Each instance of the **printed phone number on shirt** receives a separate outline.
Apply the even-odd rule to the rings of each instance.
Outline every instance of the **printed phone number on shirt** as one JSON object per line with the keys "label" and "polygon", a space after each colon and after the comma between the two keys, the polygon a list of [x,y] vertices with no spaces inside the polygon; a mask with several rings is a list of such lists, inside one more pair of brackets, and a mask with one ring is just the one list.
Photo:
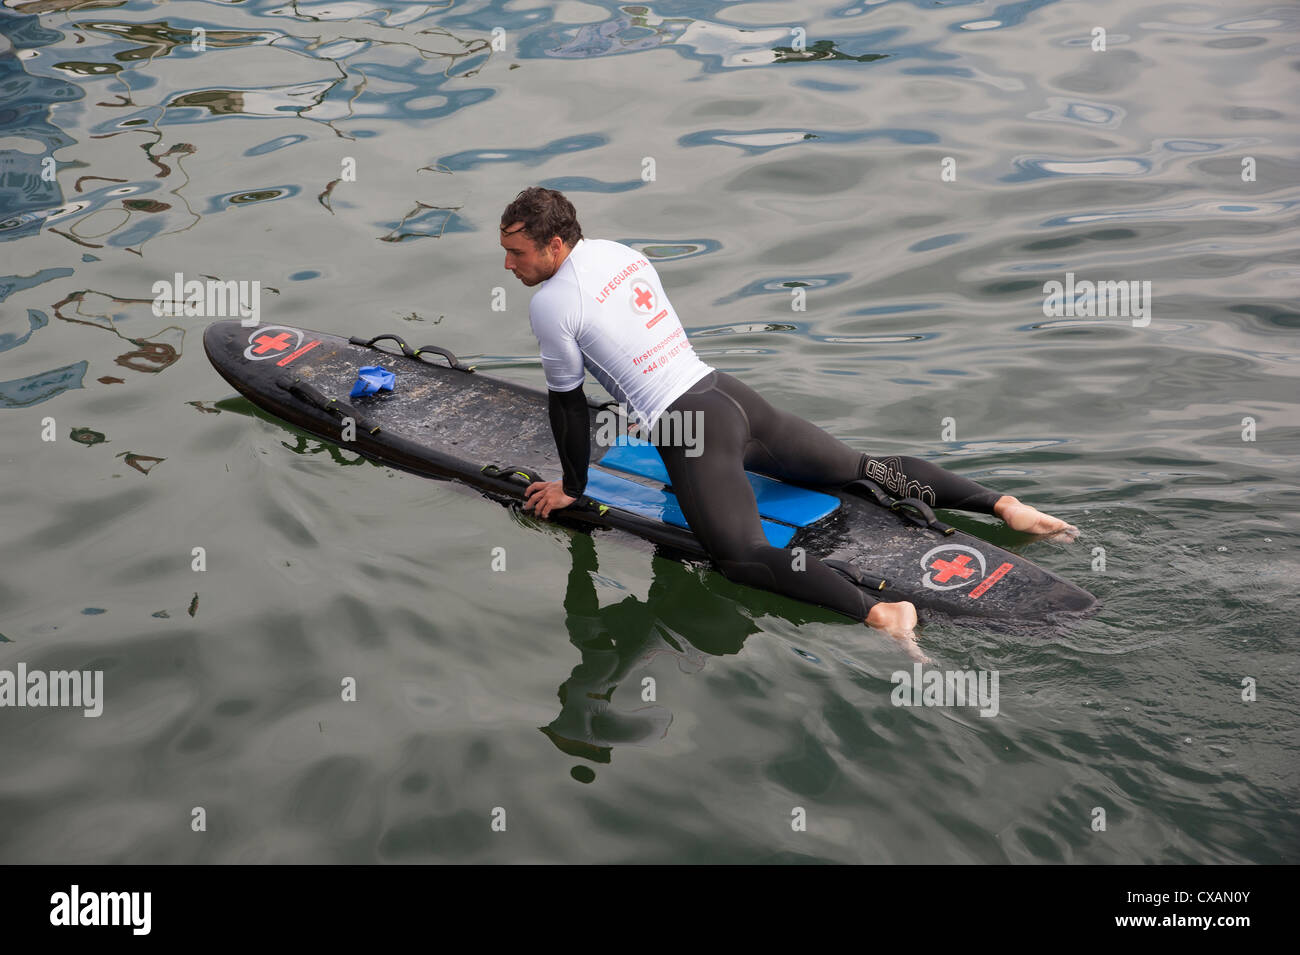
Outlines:
{"label": "printed phone number on shirt", "polygon": [[683,341],[677,344],[664,354],[657,354],[667,347],[672,340],[684,334],[684,329],[680,327],[662,341],[645,352],[641,356],[633,358],[633,364],[638,365],[645,361],[650,360],[652,356],[657,356],[646,367],[642,368],[642,374],[648,373],[661,367],[677,354],[683,350],[690,347],[689,341]]}

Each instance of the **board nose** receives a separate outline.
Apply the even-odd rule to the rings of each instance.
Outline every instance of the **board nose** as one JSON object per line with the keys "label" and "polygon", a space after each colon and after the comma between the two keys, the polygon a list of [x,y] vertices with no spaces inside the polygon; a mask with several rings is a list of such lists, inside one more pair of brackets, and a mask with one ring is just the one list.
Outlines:
{"label": "board nose", "polygon": [[204,349],[210,360],[228,362],[241,355],[248,345],[251,335],[262,325],[243,325],[239,319],[224,319],[210,323],[204,330],[203,337]]}

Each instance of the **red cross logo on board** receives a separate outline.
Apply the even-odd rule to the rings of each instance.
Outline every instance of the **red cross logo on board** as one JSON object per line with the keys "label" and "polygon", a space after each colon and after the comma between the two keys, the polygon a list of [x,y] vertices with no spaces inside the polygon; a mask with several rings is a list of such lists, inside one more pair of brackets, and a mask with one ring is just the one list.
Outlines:
{"label": "red cross logo on board", "polygon": [[936,572],[933,580],[937,583],[947,583],[954,575],[964,579],[968,578],[976,572],[974,568],[967,567],[972,557],[967,554],[962,554],[952,561],[939,559],[930,565],[930,569]]}
{"label": "red cross logo on board", "polygon": [[303,331],[289,326],[269,325],[253,329],[249,334],[243,355],[246,360],[255,361],[280,358],[284,353],[296,353],[303,340]]}
{"label": "red cross logo on board", "polygon": [[265,334],[261,335],[254,339],[255,346],[253,350],[254,354],[262,355],[273,349],[278,352],[289,348],[290,332],[281,332],[273,337]]}
{"label": "red cross logo on board", "polygon": [[944,543],[932,548],[921,557],[919,564],[924,574],[921,581],[925,587],[933,590],[944,591],[968,587],[984,578],[987,565],[986,556],[977,548],[961,544]]}
{"label": "red cross logo on board", "polygon": [[638,280],[631,285],[631,299],[632,307],[640,313],[649,314],[655,309],[655,295],[648,283]]}

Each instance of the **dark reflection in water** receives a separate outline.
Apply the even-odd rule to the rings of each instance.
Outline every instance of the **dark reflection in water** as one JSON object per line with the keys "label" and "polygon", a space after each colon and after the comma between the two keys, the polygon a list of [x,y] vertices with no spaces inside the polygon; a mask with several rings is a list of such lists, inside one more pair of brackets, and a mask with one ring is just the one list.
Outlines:
{"label": "dark reflection in water", "polygon": [[[198,36],[188,27],[175,27],[165,21],[139,23],[108,21],[83,21],[72,24],[74,29],[101,34],[138,44],[113,54],[115,59],[124,63],[167,56],[179,47],[189,50]],[[274,33],[222,30],[202,26],[202,45],[216,49],[270,42],[280,34]],[[63,68],[65,64],[60,64],[55,68]]]}
{"label": "dark reflection in water", "polygon": [[326,441],[297,428],[259,408],[243,397],[239,397],[210,402],[211,408],[205,407],[202,401],[187,402],[202,411],[210,412],[230,411],[247,416],[260,418],[292,434],[295,439],[293,444],[281,440],[282,446],[298,455],[304,455],[326,453],[337,464],[344,466],[359,466],[367,464],[376,467],[385,467],[359,454],[354,457],[345,457],[341,448],[332,442]]}
{"label": "dark reflection in water", "polygon": [[290,191],[286,189],[266,189],[240,193],[227,198],[231,204],[240,205],[280,198]]}
{"label": "dark reflection in water", "polygon": [[133,452],[124,452],[116,456],[122,457],[127,465],[147,476],[157,464],[164,462],[164,458],[154,456],[138,454]]}
{"label": "dark reflection in water", "polygon": [[97,444],[107,441],[106,435],[86,427],[72,428],[69,436],[73,441],[87,446],[91,446]]}
{"label": "dark reflection in water", "polygon": [[93,77],[116,74],[122,71],[123,66],[113,63],[100,63],[76,61],[65,61],[55,64],[54,68],[74,76]]}
{"label": "dark reflection in water", "polygon": [[[745,591],[709,573],[705,579],[693,568],[663,556],[653,558],[651,584],[645,601],[631,595],[612,605],[601,607],[593,578],[598,569],[595,543],[589,534],[572,531],[569,548],[572,559],[564,605],[570,642],[580,651],[581,660],[557,692],[562,711],[549,725],[539,728],[561,752],[598,763],[610,763],[616,745],[650,745],[667,735],[672,711],[652,698],[642,680],[649,675],[646,665],[659,656],[669,655],[683,672],[702,671],[709,657],[739,654],[747,638],[761,629],[754,617],[774,608],[780,598],[757,591]],[[781,600],[779,615],[801,624],[817,617],[801,615],[800,604]],[[613,694],[630,678],[634,680],[616,706]],[[725,596],[720,589],[735,589],[735,596]],[[583,772],[579,781],[590,782],[592,777]]]}
{"label": "dark reflection in water", "polygon": [[36,14],[119,7],[125,6],[128,0],[29,0],[25,2],[20,1],[13,6],[18,11],[25,14]]}
{"label": "dark reflection in water", "polygon": [[[205,108],[214,115],[233,114],[240,114],[244,112],[244,100],[242,91],[210,89],[180,95],[172,99],[169,105],[175,107],[195,106]],[[311,104],[316,105],[320,100],[312,99]]]}
{"label": "dark reflection in water", "polygon": [[[182,342],[186,330],[176,325],[166,326],[151,338],[126,336],[119,331],[115,320],[118,316],[101,313],[82,313],[81,308],[88,294],[103,295],[111,303],[129,306],[152,304],[153,299],[127,299],[91,290],[80,290],[70,294],[55,304],[54,311],[57,318],[67,322],[87,325],[109,331],[136,347],[114,359],[117,364],[135,371],[152,373],[164,370],[179,360],[183,349],[166,341],[159,340],[166,332],[173,331],[178,333],[178,340]],[[75,314],[64,314],[64,308],[71,308]]]}
{"label": "dark reflection in water", "polygon": [[775,62],[796,62],[818,60],[843,60],[866,63],[887,58],[888,54],[872,53],[857,55],[847,54],[836,48],[835,40],[819,40],[801,49],[796,49],[790,46],[774,48]]}

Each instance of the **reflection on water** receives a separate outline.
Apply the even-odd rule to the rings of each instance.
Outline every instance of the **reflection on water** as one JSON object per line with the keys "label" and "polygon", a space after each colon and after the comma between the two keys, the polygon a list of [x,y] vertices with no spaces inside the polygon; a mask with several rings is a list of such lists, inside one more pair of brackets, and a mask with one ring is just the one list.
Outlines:
{"label": "reflection on water", "polygon": [[72,388],[80,388],[88,366],[87,361],[79,362],[6,381],[0,380],[0,409],[13,409],[29,407],[49,400]]}
{"label": "reflection on water", "polygon": [[[137,22],[102,20],[74,21],[63,30],[44,29],[36,17],[19,17],[0,12],[6,35],[19,55],[0,56],[0,81],[24,103],[24,110],[3,116],[0,131],[38,138],[46,156],[74,141],[49,121],[47,105],[84,97],[83,90],[65,80],[74,79],[92,94],[85,124],[92,139],[144,136],[137,144],[161,180],[174,171],[163,159],[197,154],[193,143],[171,141],[171,128],[230,117],[262,117],[280,121],[288,114],[326,126],[339,138],[355,138],[336,124],[356,116],[359,102],[368,116],[387,114],[409,122],[432,120],[481,101],[490,91],[469,89],[431,98],[430,91],[478,72],[468,65],[491,54],[483,38],[463,39],[440,27],[412,30],[366,23],[364,39],[350,39],[342,45],[323,42],[323,32],[311,37],[270,30],[234,30],[165,21]],[[202,215],[222,210],[227,203],[245,203],[296,194],[300,184],[206,196],[197,213],[178,190],[189,186],[189,176],[173,190],[177,215],[163,216],[174,204],[159,200],[121,200],[122,195],[156,189],[155,182],[124,176],[98,175],[92,178],[131,185],[88,192],[71,206],[61,203],[57,180],[40,164],[44,156],[19,153],[5,155],[0,230],[0,240],[23,238],[42,226],[90,249],[113,245],[138,252],[145,242],[192,227]],[[157,72],[172,55],[196,67],[229,55],[261,56],[269,48],[277,67],[295,75],[290,82],[240,88],[192,88],[159,97]],[[51,63],[48,68],[63,80],[25,73],[20,55],[74,36],[79,58]],[[261,5],[259,16],[283,16],[284,10]],[[320,24],[319,17],[299,12],[295,18]],[[34,13],[50,12],[43,5],[20,5]],[[143,222],[131,212],[154,214],[157,218]],[[329,75],[310,78],[310,71],[323,67]],[[406,232],[433,237],[445,230]],[[227,71],[241,72],[237,63],[226,62]],[[117,206],[114,218],[103,215],[110,205]],[[405,96],[393,95],[400,85],[411,92]],[[280,136],[282,144],[303,140]],[[399,224],[389,223],[388,232],[398,232]]]}
{"label": "reflection on water", "polygon": [[[83,665],[91,647],[117,687],[97,728],[73,728],[27,712],[0,744],[23,777],[0,779],[0,856],[15,861],[693,860],[1295,862],[1287,797],[1296,786],[1295,707],[1271,690],[1245,704],[1241,680],[1288,672],[1297,569],[1296,216],[1300,195],[1292,89],[1299,10],[1290,4],[1150,5],[839,0],[823,9],[704,0],[564,4],[296,2],[160,5],[139,0],[8,0],[0,14],[0,439],[10,452],[0,522],[12,560],[0,578],[0,663]],[[263,418],[219,380],[186,338],[216,316],[154,316],[152,283],[176,274],[261,283],[266,320],[367,336],[424,324],[426,339],[542,384],[524,291],[501,268],[496,216],[521,187],[538,182],[568,192],[589,236],[619,239],[653,259],[703,357],[864,451],[925,456],[1066,516],[1084,531],[1076,547],[1023,544],[1024,555],[1098,593],[1107,610],[1072,634],[1026,638],[929,626],[922,644],[944,667],[998,669],[1005,698],[996,721],[888,703],[897,652],[863,628],[638,550],[506,516],[476,495],[393,471]],[[1151,324],[1043,314],[1044,284],[1065,277],[1151,282]],[[158,827],[199,779],[230,822],[197,850]],[[547,805],[507,843],[478,832],[484,805]],[[806,805],[817,825],[787,844],[790,805]],[[361,703],[339,703],[341,676],[357,674]],[[1094,806],[1109,807],[1111,839],[1088,828]],[[509,573],[484,571],[491,547],[509,554]]]}
{"label": "reflection on water", "polygon": [[50,105],[78,100],[84,95],[78,87],[61,79],[29,75],[14,50],[40,48],[56,42],[63,36],[57,31],[45,28],[36,16],[20,17],[5,11],[0,13],[0,34],[9,49],[0,52],[0,88],[5,106],[0,112],[0,139],[7,148],[0,152],[0,240],[20,238],[38,233],[43,211],[60,205],[62,200],[57,179],[43,160],[54,150],[73,144],[74,139],[48,119]]}
{"label": "reflection on water", "polygon": [[[574,532],[569,542],[570,568],[564,599],[565,625],[571,642],[583,658],[557,692],[562,713],[541,730],[562,753],[608,764],[617,745],[650,745],[667,734],[672,720],[671,709],[657,702],[655,680],[646,676],[648,664],[663,656],[673,661],[682,673],[699,673],[710,657],[740,654],[747,637],[761,629],[751,614],[754,608],[781,604],[761,594],[745,606],[709,587],[696,570],[666,558],[655,557],[652,567],[653,575],[646,600],[628,595],[618,602],[601,607],[594,580],[598,570],[596,546],[589,535]],[[800,623],[809,619],[796,609],[790,619]],[[613,694],[632,679],[616,705]]]}
{"label": "reflection on water", "polygon": [[[119,328],[124,323],[138,324],[142,315],[151,320],[153,299],[124,299],[91,290],[72,292],[54,305],[54,315],[66,322],[101,328],[136,347],[115,357],[115,363],[131,370],[145,372],[159,372],[174,364],[181,356],[183,342],[186,330],[180,326],[168,325],[147,336],[124,336]],[[115,306],[124,306],[127,310],[113,310]],[[97,312],[92,310],[96,306],[105,310]]]}

